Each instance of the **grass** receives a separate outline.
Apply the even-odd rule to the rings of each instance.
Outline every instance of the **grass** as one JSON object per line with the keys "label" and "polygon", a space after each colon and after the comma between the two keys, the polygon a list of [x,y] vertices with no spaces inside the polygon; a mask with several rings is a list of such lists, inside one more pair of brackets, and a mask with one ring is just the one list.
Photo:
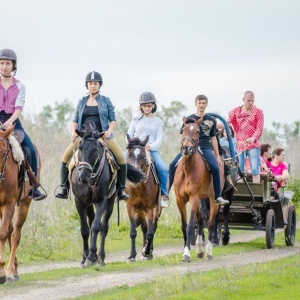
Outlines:
{"label": "grass", "polygon": [[220,269],[203,273],[191,273],[181,276],[177,275],[155,279],[144,284],[140,284],[133,287],[123,286],[107,290],[91,295],[74,298],[78,300],[85,299],[120,299],[124,300],[129,299],[203,299],[278,299],[297,299],[299,295],[300,281],[300,275],[299,271],[300,265],[300,258],[298,254],[294,256],[270,262],[248,265],[242,268],[238,267],[234,267],[225,269]]}

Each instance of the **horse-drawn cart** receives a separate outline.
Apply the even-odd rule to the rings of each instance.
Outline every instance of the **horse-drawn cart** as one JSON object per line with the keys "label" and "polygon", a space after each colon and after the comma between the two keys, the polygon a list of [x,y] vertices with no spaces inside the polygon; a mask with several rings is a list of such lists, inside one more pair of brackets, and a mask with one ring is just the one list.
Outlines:
{"label": "horse-drawn cart", "polygon": [[[228,217],[229,227],[233,229],[252,230],[264,230],[266,233],[266,245],[268,249],[274,247],[275,233],[275,229],[280,228],[284,228],[285,236],[285,242],[287,246],[294,246],[296,231],[296,212],[291,200],[293,193],[282,188],[279,194],[279,200],[270,201],[271,195],[271,180],[269,175],[261,175],[261,183],[251,183],[251,175],[245,176],[243,182],[237,182],[236,189],[234,193]],[[223,215],[221,212],[219,221],[222,222]]]}

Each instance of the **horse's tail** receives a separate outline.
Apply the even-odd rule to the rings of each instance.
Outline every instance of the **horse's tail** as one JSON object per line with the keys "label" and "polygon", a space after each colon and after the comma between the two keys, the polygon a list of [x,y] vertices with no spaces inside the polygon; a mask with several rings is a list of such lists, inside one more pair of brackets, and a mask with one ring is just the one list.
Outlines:
{"label": "horse's tail", "polygon": [[128,162],[127,164],[127,177],[129,181],[133,183],[137,183],[143,181],[145,181],[145,177],[146,177],[144,173],[140,171],[136,168],[130,164]]}

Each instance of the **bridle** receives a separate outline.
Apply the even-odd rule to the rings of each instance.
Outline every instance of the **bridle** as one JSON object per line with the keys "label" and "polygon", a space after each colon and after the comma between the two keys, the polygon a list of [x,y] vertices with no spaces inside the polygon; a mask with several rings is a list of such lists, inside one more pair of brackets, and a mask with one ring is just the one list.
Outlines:
{"label": "bridle", "polygon": [[[97,139],[91,138],[87,138],[87,140],[94,141],[97,143],[97,157],[93,165],[93,166],[87,162],[78,162],[78,173],[79,175],[79,171],[85,169],[89,170],[91,172],[90,177],[90,179],[94,179],[96,178],[95,182],[92,184],[89,183],[90,186],[95,186],[102,172],[104,166],[105,158],[104,152],[105,150],[103,147],[103,154],[101,158],[100,153],[100,145]],[[97,166],[98,164],[98,168]]]}
{"label": "bridle", "polygon": [[[182,154],[187,155],[183,152],[187,153],[186,152],[190,153],[188,155],[191,155],[196,153],[197,151],[199,140],[199,134],[197,134],[197,138],[195,139],[192,137],[188,135],[182,138],[181,142],[181,146],[180,151],[181,149]],[[192,144],[192,146],[185,146],[183,145],[186,140],[191,142]],[[193,122],[192,124],[194,125]]]}
{"label": "bridle", "polygon": [[[146,173],[146,177],[145,178],[144,183],[147,182],[148,176],[149,178],[150,169],[151,169],[146,156],[146,150],[144,146],[139,145],[135,145],[128,149],[128,150],[137,148],[140,149],[144,150],[145,152],[145,156],[144,154],[143,159],[145,163],[144,165],[147,167],[147,172],[143,172],[145,171],[143,170],[142,169],[138,164],[139,163],[134,162],[133,166],[142,172]],[[129,154],[128,157],[129,159]]]}
{"label": "bridle", "polygon": [[9,146],[9,142],[7,138],[4,138],[0,137],[0,141],[4,141],[6,144],[6,150],[4,154],[2,155],[5,156],[4,161],[1,172],[0,173],[0,183],[4,181],[5,180],[4,175],[5,170],[8,159],[9,154],[10,150]]}

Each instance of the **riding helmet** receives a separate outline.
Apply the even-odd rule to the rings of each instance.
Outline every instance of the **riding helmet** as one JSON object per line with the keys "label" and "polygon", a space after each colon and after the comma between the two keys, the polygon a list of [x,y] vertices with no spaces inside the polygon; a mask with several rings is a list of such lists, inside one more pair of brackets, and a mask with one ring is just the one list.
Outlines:
{"label": "riding helmet", "polygon": [[[155,105],[154,106],[152,110],[152,114],[153,113],[155,112],[157,108],[156,103],[156,99],[153,93],[149,92],[145,92],[141,94],[139,98],[139,103],[140,105],[145,104],[151,103]],[[141,109],[140,109],[143,114],[143,112],[142,107]]]}
{"label": "riding helmet", "polygon": [[1,49],[0,52],[0,59],[12,60],[14,62],[13,65],[13,71],[16,71],[17,69],[17,58],[16,54],[13,50],[9,49]]}
{"label": "riding helmet", "polygon": [[103,82],[103,80],[101,74],[97,72],[93,71],[87,74],[85,82],[87,88],[87,82],[90,82],[95,81],[100,83],[100,87],[102,86]]}

